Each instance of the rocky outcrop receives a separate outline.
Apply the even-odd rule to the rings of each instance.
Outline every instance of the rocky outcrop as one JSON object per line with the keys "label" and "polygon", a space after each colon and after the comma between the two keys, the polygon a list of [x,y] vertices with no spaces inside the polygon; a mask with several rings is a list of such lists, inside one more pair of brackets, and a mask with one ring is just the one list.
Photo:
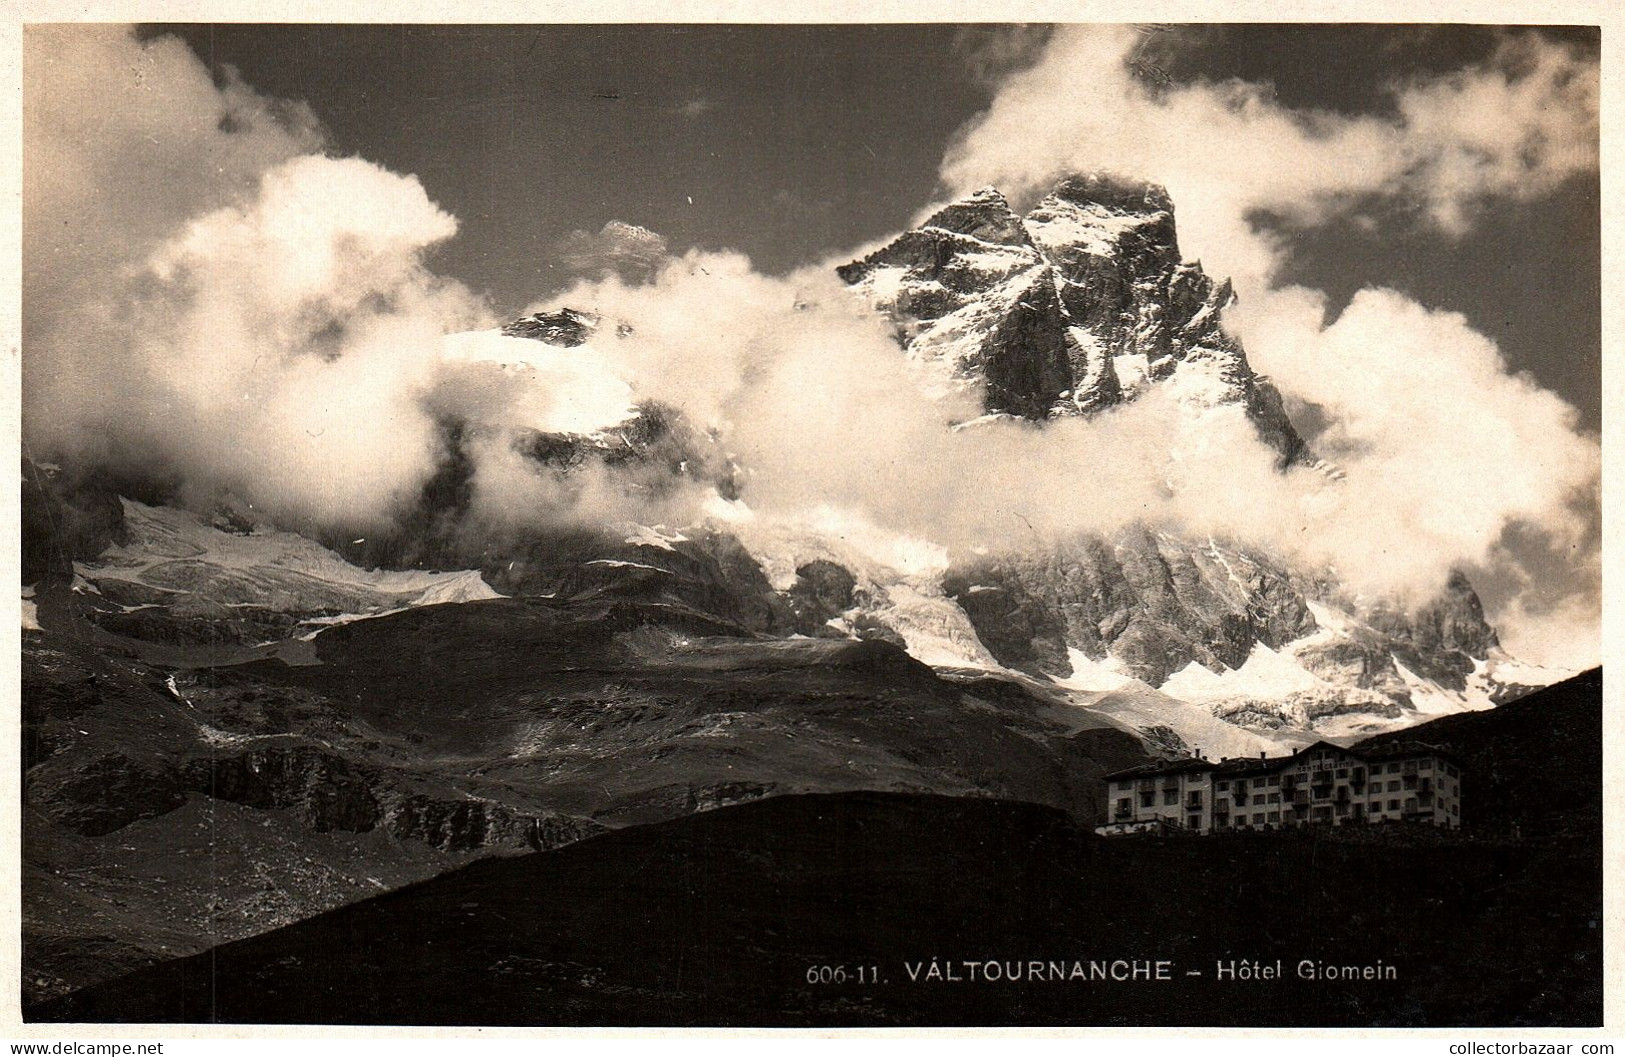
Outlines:
{"label": "rocky outcrop", "polygon": [[567,308],[554,312],[539,312],[508,323],[501,328],[501,333],[506,336],[532,339],[560,347],[578,347],[586,342],[598,325],[598,319],[591,314]]}
{"label": "rocky outcrop", "polygon": [[933,214],[925,223],[857,262],[836,269],[840,276],[894,322],[899,343],[914,358],[939,365],[954,383],[981,387],[985,410],[1037,420],[1097,412],[1181,376],[1187,383],[1175,388],[1196,403],[1239,404],[1284,464],[1306,455],[1273,385],[1253,372],[1239,343],[1222,329],[1221,311],[1235,299],[1228,282],[1214,283],[1197,263],[1183,262],[1177,240],[1172,203],[1163,187],[1095,173],[1068,178],[1021,218],[995,188],[982,189]]}
{"label": "rocky outcrop", "polygon": [[718,447],[713,436],[693,428],[679,410],[653,401],[644,401],[626,421],[591,434],[524,432],[514,442],[515,450],[559,478],[566,489],[572,475],[589,466],[603,467],[625,491],[647,497],[668,494],[685,483],[712,486],[725,498],[736,498],[735,466]]}
{"label": "rocky outcrop", "polygon": [[337,830],[366,833],[376,825],[382,813],[368,777],[339,756],[306,746],[263,748],[239,754],[191,761],[182,772],[186,787],[205,795],[259,809],[293,808],[309,828],[318,832]]}
{"label": "rocky outcrop", "polygon": [[991,187],[955,203],[863,260],[838,268],[836,272],[895,322],[898,340],[912,356],[942,366],[947,384],[980,385],[987,410],[1041,421],[1071,396],[1075,381],[1064,318],[1049,266],[1002,195]]}
{"label": "rocky outcrop", "polygon": [[486,849],[501,850],[548,850],[604,832],[604,827],[587,819],[563,815],[529,816],[519,814],[500,804],[480,799],[448,800],[413,794],[390,806],[384,820],[385,829],[397,839],[420,841],[440,851],[462,852]]}
{"label": "rocky outcrop", "polygon": [[1204,546],[1137,526],[1110,538],[1083,536],[1039,550],[978,560],[949,570],[944,587],[966,612],[984,644],[1002,664],[1034,672],[1065,677],[1074,669],[1068,651],[1075,649],[1096,661],[1112,655],[1133,676],[1155,686],[1193,661],[1214,668],[1239,667],[1258,643],[1275,649],[1316,629],[1304,596],[1294,588],[1286,571],[1259,553],[1210,541]]}
{"label": "rocky outcrop", "polygon": [[1386,606],[1375,607],[1367,617],[1368,622],[1394,640],[1394,655],[1414,673],[1453,690],[1465,689],[1467,677],[1475,671],[1474,661],[1482,659],[1500,645],[1496,632],[1486,621],[1480,601],[1465,575],[1458,571],[1452,574],[1444,590],[1433,599],[1411,612]]}
{"label": "rocky outcrop", "polygon": [[[1260,728],[1309,730],[1330,719],[1399,720],[1419,693],[1484,695],[1485,703],[1459,698],[1454,707],[1478,707],[1513,695],[1484,665],[1499,654],[1496,637],[1467,578],[1456,573],[1438,597],[1412,610],[1360,602],[1321,577],[1307,575],[1246,547],[1210,539],[1200,545],[1171,534],[1133,528],[1110,538],[1085,536],[1035,552],[975,559],[950,569],[944,586],[968,616],[983,643],[1001,663],[1036,674],[1064,677],[1073,674],[1077,654],[1200,705],[1232,723]],[[1436,711],[1445,699],[1427,703]]]}
{"label": "rocky outcrop", "polygon": [[796,571],[797,578],[786,593],[793,628],[796,632],[809,635],[835,634],[828,623],[852,607],[857,581],[849,570],[835,562],[819,559],[799,566]]}
{"label": "rocky outcrop", "polygon": [[776,783],[769,783],[743,781],[717,783],[690,789],[688,793],[688,805],[690,812],[700,812],[738,805],[765,798],[779,791]]}

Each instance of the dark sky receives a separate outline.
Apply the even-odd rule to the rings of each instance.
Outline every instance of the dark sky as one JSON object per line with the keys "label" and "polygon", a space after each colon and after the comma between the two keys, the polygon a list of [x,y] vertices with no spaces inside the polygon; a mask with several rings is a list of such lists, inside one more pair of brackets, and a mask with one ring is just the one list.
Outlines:
{"label": "dark sky", "polygon": [[[896,231],[938,192],[936,169],[955,130],[987,104],[994,88],[968,62],[966,44],[980,32],[947,25],[839,26],[222,26],[172,26],[207,63],[235,65],[247,82],[267,94],[306,101],[325,125],[333,152],[360,156],[420,178],[432,198],[462,221],[459,237],[435,253],[433,266],[485,293],[502,312],[516,312],[564,280],[554,252],[567,233],[620,219],[659,231],[678,252],[692,246],[741,249],[765,270],[778,271]],[[1372,232],[1341,224],[1297,235],[1286,278],[1328,291],[1336,309],[1364,285],[1394,286],[1430,306],[1457,309],[1500,343],[1508,358],[1579,408],[1587,428],[1600,429],[1599,184],[1591,177],[1533,204],[1492,206],[1469,236],[1455,241],[1394,215]],[[1497,46],[1494,30],[1467,27],[1301,26],[1171,28],[1148,53],[1158,75],[1174,79],[1238,77],[1271,84],[1282,104],[1359,113],[1385,110],[1384,84],[1481,60]],[[1549,31],[1595,50],[1597,33],[1583,28]]]}

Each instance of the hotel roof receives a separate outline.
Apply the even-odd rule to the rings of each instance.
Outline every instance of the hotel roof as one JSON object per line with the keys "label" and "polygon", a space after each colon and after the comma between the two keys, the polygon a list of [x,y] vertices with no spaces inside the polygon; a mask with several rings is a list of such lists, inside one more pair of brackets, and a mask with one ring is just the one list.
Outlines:
{"label": "hotel roof", "polygon": [[1107,782],[1187,773],[1210,772],[1225,776],[1274,773],[1293,764],[1312,751],[1329,749],[1364,762],[1431,756],[1448,759],[1459,765],[1459,758],[1447,750],[1435,745],[1415,740],[1388,741],[1354,747],[1347,747],[1321,740],[1286,755],[1269,757],[1233,757],[1218,761],[1190,758],[1152,762],[1106,774],[1104,778]]}

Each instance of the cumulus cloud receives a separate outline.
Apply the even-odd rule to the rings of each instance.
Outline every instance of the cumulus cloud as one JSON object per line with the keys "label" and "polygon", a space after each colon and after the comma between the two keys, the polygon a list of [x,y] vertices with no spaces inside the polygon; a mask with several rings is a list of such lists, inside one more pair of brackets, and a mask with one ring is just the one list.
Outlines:
{"label": "cumulus cloud", "polygon": [[[1569,508],[1600,472],[1597,446],[1575,432],[1573,410],[1528,380],[1507,372],[1496,348],[1455,313],[1430,311],[1389,290],[1363,292],[1332,325],[1321,325],[1318,299],[1299,313],[1275,314],[1258,333],[1300,351],[1295,373],[1281,377],[1327,423],[1316,439],[1320,454],[1340,467],[1338,479],[1301,466],[1283,474],[1239,404],[1193,406],[1190,394],[1165,385],[1110,413],[1037,425],[1012,418],[947,428],[980,414],[979,393],[957,389],[944,396],[924,367],[900,356],[888,328],[822,268],[770,279],[738,255],[690,252],[645,284],[582,283],[560,295],[559,303],[587,308],[604,320],[592,346],[640,396],[660,399],[712,431],[743,470],[743,495],[761,516],[785,519],[842,512],[861,523],[956,549],[1011,548],[1080,532],[1111,532],[1136,522],[1242,539],[1313,567],[1332,566],[1346,584],[1370,597],[1422,601],[1439,588],[1453,567],[1505,561],[1504,533],[1511,524],[1545,525],[1551,543],[1583,543],[1584,522]],[[1475,413],[1464,417],[1437,406],[1446,394],[1472,393]]]}
{"label": "cumulus cloud", "polygon": [[419,183],[361,160],[323,157],[320,132],[308,111],[262,98],[229,75],[221,87],[183,44],[167,36],[140,42],[127,30],[97,27],[29,27],[25,82],[25,439],[33,448],[178,480],[193,492],[228,491],[287,520],[365,526],[387,521],[433,471],[438,457],[435,423],[420,400],[435,368],[441,333],[478,322],[481,307],[461,287],[430,274],[420,261],[424,249],[453,235],[457,223],[431,203]]}
{"label": "cumulus cloud", "polygon": [[167,452],[170,464],[189,480],[210,480],[285,516],[328,524],[376,525],[410,502],[438,460],[436,427],[422,400],[439,361],[441,335],[448,325],[475,323],[478,309],[463,288],[430,275],[419,260],[423,249],[454,234],[456,222],[430,202],[419,183],[357,159],[302,156],[268,170],[254,199],[201,216],[151,256],[145,278],[157,298],[133,314],[129,350],[148,375],[150,418],[136,425],[144,451]]}
{"label": "cumulus cloud", "polygon": [[1354,116],[1283,108],[1264,86],[1238,80],[1150,86],[1132,72],[1142,33],[1128,26],[1071,26],[1058,29],[1037,62],[1007,77],[987,111],[962,130],[943,162],[942,179],[955,192],[992,184],[1017,198],[1047,189],[1059,175],[1104,167],[1163,182],[1178,205],[1183,241],[1215,273],[1233,277],[1242,293],[1267,286],[1281,260],[1276,243],[1250,222],[1261,209],[1302,225],[1322,222],[1374,194],[1413,200],[1438,225],[1458,231],[1487,196],[1535,199],[1575,174],[1595,169],[1598,158],[1598,68],[1572,48],[1536,35],[1508,35],[1491,59],[1444,77],[1394,86],[1394,114]]}
{"label": "cumulus cloud", "polygon": [[592,312],[602,320],[591,346],[641,398],[660,400],[709,432],[740,467],[742,495],[763,518],[868,525],[877,539],[889,530],[949,548],[1016,547],[1078,531],[1109,532],[1139,521],[1261,531],[1264,519],[1235,514],[1235,495],[1266,486],[1297,497],[1274,470],[1275,452],[1263,445],[1239,404],[1207,408],[1198,413],[1165,387],[1105,416],[1037,424],[1017,419],[981,420],[962,430],[950,426],[981,417],[981,393],[961,387],[944,391],[932,367],[901,356],[889,323],[868,309],[827,268],[811,268],[783,277],[764,277],[739,254],[693,251],[671,262],[647,285],[611,279],[577,284],[555,300]]}
{"label": "cumulus cloud", "polygon": [[[321,147],[322,135],[309,110],[260,97],[228,73],[226,85],[216,88],[208,71],[179,40],[165,36],[139,43],[126,28],[98,26],[28,26],[24,32],[23,101],[23,332],[29,351],[24,363],[24,430],[36,440],[62,442],[61,432],[91,425],[106,393],[124,389],[120,334],[110,332],[130,298],[132,280],[150,254],[190,218],[251,193],[267,167]],[[94,431],[76,439],[92,443]]]}

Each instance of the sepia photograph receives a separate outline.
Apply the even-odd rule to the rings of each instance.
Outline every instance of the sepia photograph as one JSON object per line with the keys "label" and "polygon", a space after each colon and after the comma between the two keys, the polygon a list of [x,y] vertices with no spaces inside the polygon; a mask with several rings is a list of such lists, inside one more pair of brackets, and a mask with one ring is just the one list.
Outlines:
{"label": "sepia photograph", "polygon": [[569,1028],[1600,1028],[1605,1020],[1602,28],[1595,24],[1084,22],[23,23],[20,29],[20,779],[16,782],[21,1024]]}

